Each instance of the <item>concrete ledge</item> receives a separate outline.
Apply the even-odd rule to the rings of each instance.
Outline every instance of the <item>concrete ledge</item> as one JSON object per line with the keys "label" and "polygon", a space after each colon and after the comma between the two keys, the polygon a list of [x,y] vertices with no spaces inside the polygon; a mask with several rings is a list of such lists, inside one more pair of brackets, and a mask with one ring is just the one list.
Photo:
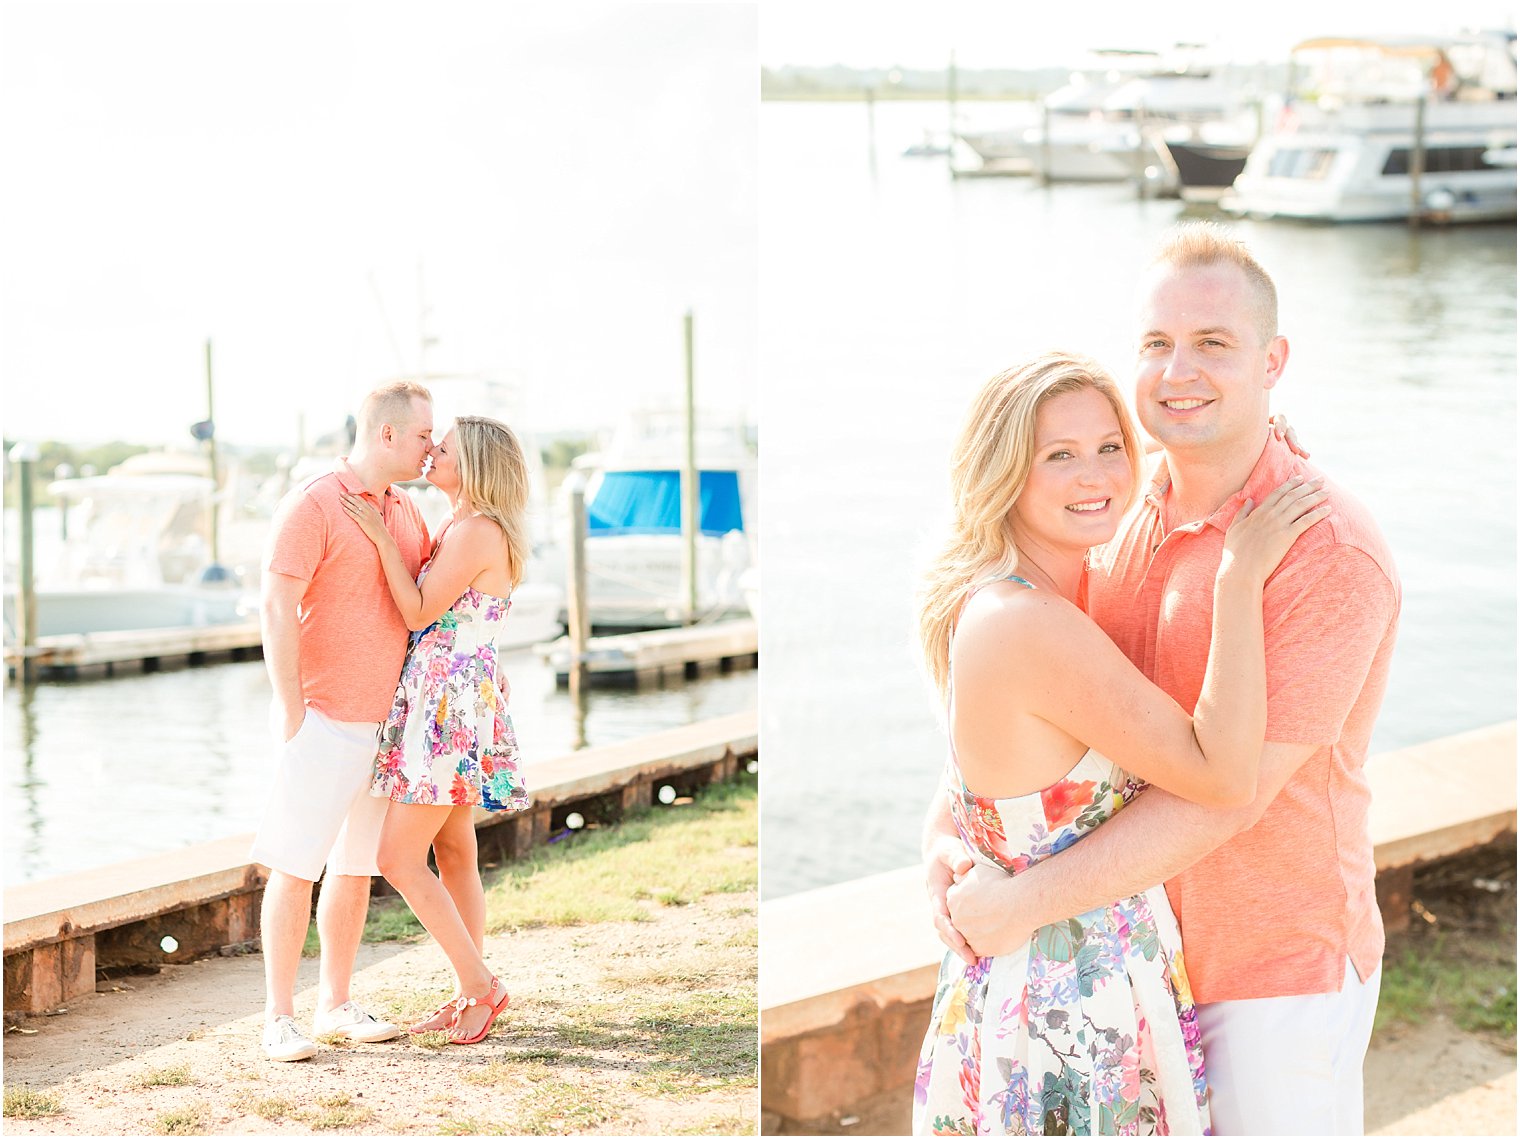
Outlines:
{"label": "concrete ledge", "polygon": [[1366,770],[1374,793],[1369,825],[1379,872],[1445,857],[1485,843],[1516,826],[1516,723],[1511,721],[1371,757]]}
{"label": "concrete ledge", "polygon": [[[884,1090],[911,1084],[944,950],[927,921],[922,868],[909,867],[762,903],[761,1016],[763,1109],[800,1125],[851,1109]],[[1395,929],[1408,920],[1408,897],[1414,866],[1485,844],[1516,826],[1516,725],[1513,721],[1370,757],[1366,770],[1374,798],[1369,822],[1385,924]]]}
{"label": "concrete ledge", "polygon": [[[255,941],[266,869],[247,861],[254,835],[241,835],[4,890],[5,1015],[43,1012],[94,991],[98,971],[186,961]],[[750,712],[703,721],[689,726],[549,760],[530,769],[534,802],[527,811],[508,815],[480,810],[475,813],[482,858],[519,856],[550,837],[555,819],[575,808],[607,820],[650,805],[656,782],[671,782],[684,792],[736,775],[740,762],[758,754],[758,714]],[[162,947],[166,935],[178,945],[170,952]]]}

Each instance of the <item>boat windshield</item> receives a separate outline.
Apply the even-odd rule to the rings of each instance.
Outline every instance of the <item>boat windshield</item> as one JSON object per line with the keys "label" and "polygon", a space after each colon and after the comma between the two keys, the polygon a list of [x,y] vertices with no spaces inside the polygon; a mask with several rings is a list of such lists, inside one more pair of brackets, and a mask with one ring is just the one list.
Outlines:
{"label": "boat windshield", "polygon": [[[619,471],[603,472],[598,486],[594,488],[587,508],[589,533],[598,536],[679,533],[681,528],[680,472],[676,470]],[[744,528],[738,476],[736,471],[704,470],[700,472],[700,526],[702,534],[717,537]]]}

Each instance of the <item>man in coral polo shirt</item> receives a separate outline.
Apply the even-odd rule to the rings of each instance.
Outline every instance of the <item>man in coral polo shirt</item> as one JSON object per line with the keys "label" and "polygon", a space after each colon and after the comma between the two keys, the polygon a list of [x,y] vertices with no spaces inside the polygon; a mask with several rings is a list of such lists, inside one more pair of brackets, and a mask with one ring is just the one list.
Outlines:
{"label": "man in coral polo shirt", "polygon": [[279,745],[270,798],[251,853],[252,860],[270,868],[260,919],[266,978],[265,1056],[273,1060],[301,1060],[316,1054],[316,1046],[293,1021],[294,985],[310,917],[313,884],[326,871],[316,913],[321,950],[314,1034],[334,1032],[360,1043],[391,1039],[401,1030],[361,1009],[349,996],[349,986],[367,910],[381,829],[389,801],[368,795],[380,724],[388,715],[408,644],[408,630],[392,599],[376,548],[344,511],[340,496],[360,493],[379,509],[413,576],[419,570],[427,547],[427,530],[413,502],[390,484],[420,477],[432,446],[432,399],[424,387],[404,380],[370,392],[361,406],[352,454],[287,494],[273,520],[264,566],[261,610],[265,661],[274,691],[270,723]]}
{"label": "man in coral polo shirt", "polygon": [[[1400,606],[1400,587],[1389,551],[1366,508],[1328,481],[1332,515],[1298,540],[1264,590],[1269,720],[1255,801],[1237,811],[1200,807],[1153,787],[1080,842],[1013,878],[979,867],[950,887],[967,864],[942,795],[932,808],[924,837],[931,898],[942,939],[963,956],[1009,953],[1041,926],[1075,916],[1164,880],[1182,929],[1187,972],[1199,1012],[1215,1134],[1361,1134],[1362,1066],[1375,1012],[1383,941],[1367,820],[1370,792],[1362,770],[1375,717],[1383,698]],[[1144,281],[1136,379],[1136,408],[1142,424],[1166,452],[1142,505],[1102,553],[1088,583],[1087,611],[1145,674],[1188,710],[1201,691],[1210,638],[1213,585],[1226,529],[1247,497],[1257,502],[1293,473],[1318,474],[1269,432],[1268,394],[1283,374],[1289,345],[1277,332],[1275,287],[1255,260],[1219,226],[1193,224],[1176,229]]]}

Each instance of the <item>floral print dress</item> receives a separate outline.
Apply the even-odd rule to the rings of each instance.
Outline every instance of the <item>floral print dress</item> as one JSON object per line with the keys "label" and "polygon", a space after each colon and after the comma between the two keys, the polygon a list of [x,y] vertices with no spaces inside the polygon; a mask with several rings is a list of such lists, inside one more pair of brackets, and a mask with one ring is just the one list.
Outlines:
{"label": "floral print dress", "polygon": [[[945,955],[915,1083],[914,1133],[941,1135],[1210,1135],[1200,1031],[1185,972],[1179,930],[1163,888],[1159,886],[1040,930],[1017,952],[967,965],[952,952]],[[1061,781],[1037,793],[1002,799],[981,798],[968,790],[952,755],[947,767],[952,816],[970,856],[1014,874],[1076,843],[1122,808],[1146,785],[1090,749]]]}
{"label": "floral print dress", "polygon": [[[510,598],[495,597],[471,587],[428,628],[414,632],[388,718],[381,729],[371,794],[403,803],[477,805],[490,810],[519,811],[531,801],[520,774],[518,745],[505,702],[495,685],[497,654],[495,639],[510,607]],[[425,564],[418,578],[419,587],[429,571]]]}

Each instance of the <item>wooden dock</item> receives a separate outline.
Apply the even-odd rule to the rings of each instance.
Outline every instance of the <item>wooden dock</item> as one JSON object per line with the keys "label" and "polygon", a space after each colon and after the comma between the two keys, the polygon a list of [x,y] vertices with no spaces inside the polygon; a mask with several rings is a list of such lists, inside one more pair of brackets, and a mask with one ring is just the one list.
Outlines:
{"label": "wooden dock", "polygon": [[[758,625],[752,617],[687,627],[593,637],[586,642],[588,671],[593,685],[657,685],[669,679],[681,679],[738,667],[754,667],[758,657]],[[569,638],[565,637],[535,647],[541,659],[555,669],[558,685],[567,686],[571,661]]]}
{"label": "wooden dock", "polygon": [[[83,668],[101,668],[109,675],[117,665],[136,664],[143,671],[157,671],[167,660],[199,665],[208,656],[225,654],[237,660],[262,646],[258,619],[235,623],[139,630],[127,630],[42,636],[29,654],[39,673],[46,677],[73,677]],[[16,647],[6,646],[5,659],[8,672],[14,677],[22,655]]]}

